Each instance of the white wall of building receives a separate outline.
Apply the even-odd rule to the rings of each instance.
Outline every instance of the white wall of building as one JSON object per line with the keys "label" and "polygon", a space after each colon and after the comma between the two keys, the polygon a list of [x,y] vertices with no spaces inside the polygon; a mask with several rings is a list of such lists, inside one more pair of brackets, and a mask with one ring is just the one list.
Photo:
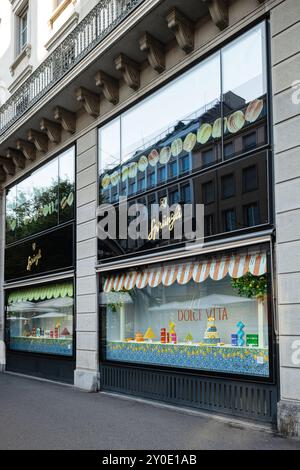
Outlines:
{"label": "white wall of building", "polygon": [[[1,64],[0,73],[0,107],[7,99],[45,59],[71,31],[89,12],[98,2],[98,0],[64,0],[63,4],[66,8],[55,18],[54,14],[56,5],[56,0],[0,0],[0,60]],[[18,22],[18,16],[22,10],[28,3],[28,17],[29,21],[28,34],[28,49],[22,58],[17,50]]]}

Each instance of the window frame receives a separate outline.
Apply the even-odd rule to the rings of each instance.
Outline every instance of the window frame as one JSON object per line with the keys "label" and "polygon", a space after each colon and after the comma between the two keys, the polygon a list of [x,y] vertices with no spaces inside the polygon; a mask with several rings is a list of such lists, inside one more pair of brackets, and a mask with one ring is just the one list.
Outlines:
{"label": "window frame", "polygon": [[51,16],[49,20],[49,25],[52,30],[53,27],[55,22],[59,17],[66,9],[70,4],[75,4],[76,2],[76,0],[61,0],[58,4],[58,1],[57,0],[53,0],[53,10]]}
{"label": "window frame", "polygon": [[63,361],[74,361],[76,357],[76,285],[74,277],[65,277],[67,278],[62,278],[56,281],[54,280],[48,280],[42,281],[36,285],[38,287],[43,286],[47,286],[51,284],[62,283],[69,282],[73,284],[73,295],[72,318],[72,355],[60,355],[52,353],[44,353],[40,352],[15,350],[10,348],[9,335],[9,324],[7,316],[8,314],[7,307],[8,309],[8,303],[7,299],[9,292],[14,290],[21,289],[22,287],[26,288],[26,284],[20,288],[16,287],[15,288],[11,287],[5,290],[4,295],[5,302],[4,307],[4,337],[6,346],[9,353],[36,357],[40,357],[52,359],[54,358],[59,359]]}
{"label": "window frame", "polygon": [[[276,360],[274,357],[274,352],[276,348],[276,339],[274,329],[273,307],[272,300],[273,280],[272,276],[273,268],[273,254],[271,242],[266,242],[259,245],[253,245],[252,248],[265,249],[267,254],[267,262],[268,286],[266,304],[267,310],[268,332],[269,368],[269,377],[263,376],[227,373],[220,371],[214,371],[198,369],[184,369],[173,366],[166,366],[136,362],[116,361],[110,360],[106,358],[106,341],[107,309],[98,304],[99,326],[100,326],[98,339],[99,343],[99,361],[100,365],[107,365],[119,367],[125,367],[129,369],[138,369],[147,371],[158,370],[176,373],[185,373],[196,376],[208,376],[224,379],[234,379],[257,383],[275,383],[276,375]],[[238,248],[232,248],[218,252],[220,258],[223,254],[234,253],[238,253],[244,249]],[[105,272],[98,273],[99,285],[99,292],[102,292],[102,276]],[[161,259],[161,263],[167,262],[168,258]]]}
{"label": "window frame", "polygon": [[[226,232],[222,229],[223,223],[220,209],[218,216],[221,229],[216,233],[209,237],[209,241],[214,241],[228,238],[232,236],[240,236],[246,234],[250,234],[263,229],[269,229],[273,226],[274,220],[272,197],[270,193],[271,169],[272,165],[271,156],[271,130],[270,126],[271,120],[270,105],[271,99],[270,90],[270,75],[267,67],[270,56],[270,34],[268,22],[260,20],[246,28],[238,35],[227,39],[222,46],[215,49],[204,58],[204,60],[219,52],[221,53],[222,48],[233,43],[245,34],[256,28],[261,28],[262,60],[263,72],[262,77],[264,85],[266,85],[265,91],[266,111],[264,119],[264,123],[266,139],[265,143],[259,143],[258,147],[253,151],[242,153],[235,153],[233,157],[224,159],[222,154],[222,160],[220,160],[220,146],[215,146],[215,161],[211,164],[204,168],[199,166],[188,175],[183,175],[179,174],[176,178],[169,179],[156,187],[158,191],[167,186],[171,186],[175,180],[180,184],[185,184],[188,180],[192,179],[196,176],[203,177],[205,173],[213,170],[217,171],[226,167],[226,165],[234,162],[238,162],[253,155],[254,157],[260,154],[266,154],[266,182],[269,195],[267,206],[267,215],[259,225],[254,227],[244,227],[239,224],[233,232]],[[159,85],[149,92],[146,96],[142,96],[134,102],[98,126],[98,143],[100,140],[100,130],[115,121],[121,122],[121,118],[128,111],[143,102],[147,102],[154,95],[184,74],[194,69],[203,59],[198,59],[185,67],[173,77]],[[103,262],[108,263],[116,259],[126,259],[132,255],[132,253],[125,253],[124,255],[108,256]],[[141,250],[147,255],[149,252],[156,253],[164,249],[163,245]],[[153,191],[153,187],[148,186],[145,195],[148,196]],[[174,243],[174,245],[168,246],[167,250],[181,246],[180,243]],[[99,163],[101,160],[101,149],[99,145],[98,150]],[[227,137],[223,133],[223,142],[226,143]],[[201,151],[198,151],[197,158],[201,159]],[[181,159],[177,158],[179,168]],[[101,193],[101,188],[98,192],[98,198]],[[194,199],[192,194],[192,203],[194,203]],[[119,148],[121,153],[121,141]],[[132,198],[128,196],[128,201]],[[167,165],[169,168],[170,161]],[[240,134],[236,135],[240,138]]]}
{"label": "window frame", "polygon": [[[4,201],[5,209],[4,207],[5,229],[5,240],[4,247],[5,249],[14,245],[20,244],[30,239],[64,227],[65,225],[74,224],[76,220],[76,201],[77,197],[76,192],[77,187],[76,182],[76,171],[77,167],[76,158],[77,153],[75,144],[71,143],[70,145],[64,148],[55,154],[50,158],[36,166],[22,177],[18,179],[11,184],[5,187]],[[7,195],[8,191],[20,184],[36,172],[42,169],[46,165],[50,164],[52,162],[56,159],[58,159],[58,174],[57,172],[58,180],[58,188],[60,185],[60,158],[67,152],[73,148],[74,156],[74,202],[73,200],[74,213],[73,218],[67,221],[64,221],[53,226],[40,231],[21,238],[15,239],[14,241],[7,243],[6,231]]]}
{"label": "window frame", "polygon": [[[17,56],[21,54],[25,50],[29,43],[29,2],[26,2],[26,3],[19,12],[16,13],[17,21],[16,34]],[[24,31],[26,34],[26,39],[24,43],[23,42],[23,37]],[[25,18],[26,18],[26,22],[25,26],[22,26],[24,19]]]}

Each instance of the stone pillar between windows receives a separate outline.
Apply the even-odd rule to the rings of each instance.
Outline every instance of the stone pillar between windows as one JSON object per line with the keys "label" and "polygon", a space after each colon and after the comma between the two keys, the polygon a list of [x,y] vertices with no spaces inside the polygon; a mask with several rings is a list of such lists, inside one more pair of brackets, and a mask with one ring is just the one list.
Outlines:
{"label": "stone pillar between windows", "polygon": [[91,392],[99,390],[99,349],[97,295],[97,278],[95,270],[97,255],[96,222],[97,190],[97,130],[95,129],[86,134],[77,141],[77,221],[76,271],[77,275],[76,282],[76,366],[74,377],[75,387]]}
{"label": "stone pillar between windows", "polygon": [[300,169],[299,161],[300,147],[300,93],[294,82],[300,79],[300,24],[295,19],[300,17],[300,2],[296,0],[287,0],[280,3],[271,10],[271,38],[273,94],[274,140],[276,234],[276,253],[277,275],[277,306],[279,337],[280,361],[280,400],[278,404],[278,429],[284,435],[300,437],[300,292],[299,288],[300,278]]}

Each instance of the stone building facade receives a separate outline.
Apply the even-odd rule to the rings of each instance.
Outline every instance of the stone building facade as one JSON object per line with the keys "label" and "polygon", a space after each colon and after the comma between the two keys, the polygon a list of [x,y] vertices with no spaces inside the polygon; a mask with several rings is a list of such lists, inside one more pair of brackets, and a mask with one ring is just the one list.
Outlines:
{"label": "stone building facade", "polygon": [[[300,436],[300,323],[298,281],[300,275],[299,244],[300,166],[298,162],[300,114],[300,5],[297,0],[192,0],[188,2],[177,0],[119,0],[46,2],[42,12],[38,0],[25,2],[5,0],[0,26],[1,52],[0,164],[1,194],[0,310],[1,368],[61,380],[72,381],[76,387],[89,391],[110,390],[221,412],[277,423],[281,433]],[[163,273],[164,264],[183,255],[180,251],[143,252],[142,248],[123,256],[102,258],[96,233],[100,170],[102,129],[151,97],[161,89],[221,51],[224,55],[234,41],[260,27],[266,39],[262,52],[265,69],[263,81],[267,82],[266,131],[258,153],[258,143],[237,155],[239,160],[255,158],[261,151],[261,159],[266,159],[267,172],[258,178],[265,189],[267,218],[263,221],[250,223],[241,230],[229,229],[209,239],[194,255],[202,258],[228,252],[236,260],[243,256],[253,255],[253,246],[268,247],[268,299],[270,376],[265,379],[213,370],[205,374],[201,368],[184,372],[177,368],[108,361],[104,349],[107,339],[104,334],[109,328],[104,321],[109,315],[101,305],[102,292],[111,293],[105,282],[106,272],[116,283],[120,275],[159,262]],[[7,277],[5,264],[9,265],[9,250],[22,249],[21,244],[42,241],[40,233],[54,234],[53,227],[22,238],[8,243],[5,217],[7,192],[48,163],[69,149],[75,149],[75,217],[55,227],[62,230],[70,223],[74,228],[72,241],[74,252],[72,262],[58,264],[57,268]],[[73,283],[74,313],[74,336],[72,355],[62,359],[42,354],[11,350],[11,323],[16,320],[9,303],[10,293],[17,292],[26,302],[35,300],[24,297],[25,289],[66,282]],[[224,90],[221,99],[221,118],[225,117],[227,107],[237,109]],[[220,131],[223,156],[214,169],[221,172],[225,161],[225,131]],[[28,337],[35,341],[43,328],[36,323]],[[16,49],[22,30],[28,31],[22,51]],[[57,320],[52,329],[52,340],[63,321]],[[207,103],[202,113],[218,112],[218,106],[211,111]],[[17,319],[27,318],[26,309]],[[240,71],[234,68],[232,75],[239,76]],[[56,293],[46,293],[52,301]]]}

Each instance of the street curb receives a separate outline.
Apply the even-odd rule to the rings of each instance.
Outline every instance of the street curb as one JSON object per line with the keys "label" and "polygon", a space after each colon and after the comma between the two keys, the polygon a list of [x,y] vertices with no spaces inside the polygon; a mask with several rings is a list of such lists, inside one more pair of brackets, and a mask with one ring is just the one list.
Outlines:
{"label": "street curb", "polygon": [[37,377],[25,374],[23,374],[11,371],[6,371],[6,369],[3,373],[8,375],[15,376],[27,379],[43,382],[49,383],[62,386],[74,388],[74,385],[72,384],[65,383],[43,378],[41,377]]}
{"label": "street curb", "polygon": [[[186,407],[177,406],[153,400],[149,400],[133,396],[111,392],[103,391],[99,390],[98,394],[112,398],[148,405],[153,407],[202,418],[211,419],[235,428],[245,429],[267,433],[279,438],[285,439],[272,424],[267,424],[257,423],[237,418],[230,416],[222,415],[207,411],[193,409]],[[79,392],[86,393],[86,391],[78,389],[72,384],[64,383],[42,378],[9,371],[3,372],[8,375],[15,376],[31,380],[53,384],[70,388]]]}
{"label": "street curb", "polygon": [[244,429],[251,429],[256,431],[265,432],[273,435],[278,437],[282,437],[274,427],[270,424],[266,424],[256,423],[241,419],[229,416],[217,414],[207,411],[191,409],[191,408],[172,405],[157,401],[144,399],[127,395],[120,394],[115,392],[100,391],[99,394],[118,399],[135,402],[152,406],[157,408],[161,408],[181,413],[199,417],[212,419],[223,423],[228,425],[232,427]]}

